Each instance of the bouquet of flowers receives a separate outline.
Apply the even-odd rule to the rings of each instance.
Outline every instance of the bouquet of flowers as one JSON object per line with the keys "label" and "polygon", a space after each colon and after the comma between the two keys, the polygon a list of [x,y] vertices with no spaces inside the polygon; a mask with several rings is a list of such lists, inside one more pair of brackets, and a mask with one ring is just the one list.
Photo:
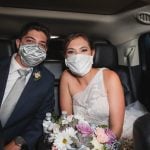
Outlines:
{"label": "bouquet of flowers", "polygon": [[119,148],[120,143],[116,140],[116,137],[111,130],[106,127],[108,126],[103,125],[99,125],[97,126],[93,124],[90,124],[80,116],[78,115],[69,115],[68,117],[66,112],[62,112],[62,116],[58,119],[59,118],[52,117],[51,113],[47,113],[46,116],[45,120],[43,122],[43,128],[45,135],[45,141],[51,144],[52,146],[51,150],[118,150]]}

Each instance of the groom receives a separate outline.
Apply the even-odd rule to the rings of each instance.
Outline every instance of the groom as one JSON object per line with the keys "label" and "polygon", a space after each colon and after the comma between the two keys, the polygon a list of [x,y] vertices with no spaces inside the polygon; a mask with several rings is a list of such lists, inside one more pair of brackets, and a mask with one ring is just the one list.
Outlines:
{"label": "groom", "polygon": [[[0,60],[0,114],[0,119],[1,133],[0,142],[4,144],[4,150],[19,150],[23,148],[23,147],[32,150],[36,149],[36,144],[39,138],[42,134],[42,122],[45,116],[46,112],[52,112],[54,105],[54,77],[47,69],[43,67],[42,62],[46,57],[47,48],[49,36],[49,32],[47,28],[43,25],[39,23],[30,23],[25,25],[21,31],[20,36],[16,41],[16,45],[18,49],[18,53],[16,53],[10,58]],[[22,75],[19,70],[26,73]]]}

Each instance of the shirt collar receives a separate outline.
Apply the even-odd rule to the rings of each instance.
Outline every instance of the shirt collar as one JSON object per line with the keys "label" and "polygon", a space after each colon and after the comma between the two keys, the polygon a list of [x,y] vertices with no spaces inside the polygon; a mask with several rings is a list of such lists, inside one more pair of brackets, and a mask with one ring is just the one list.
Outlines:
{"label": "shirt collar", "polygon": [[33,68],[31,67],[25,68],[20,65],[16,60],[15,58],[17,54],[16,52],[12,57],[11,60],[10,69],[10,73],[16,72],[18,69],[31,70],[32,72]]}

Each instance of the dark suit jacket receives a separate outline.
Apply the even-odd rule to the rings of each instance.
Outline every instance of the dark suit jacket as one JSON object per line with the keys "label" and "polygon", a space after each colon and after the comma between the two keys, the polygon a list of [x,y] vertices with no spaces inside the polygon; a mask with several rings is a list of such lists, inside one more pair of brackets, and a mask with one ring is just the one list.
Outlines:
{"label": "dark suit jacket", "polygon": [[3,150],[3,135],[1,123],[0,125],[0,150]]}
{"label": "dark suit jacket", "polygon": [[[36,143],[39,137],[41,136],[42,132],[42,121],[45,117],[46,112],[52,112],[54,107],[54,77],[46,68],[41,65],[39,65],[33,69],[33,72],[28,82],[19,99],[14,111],[13,112],[5,125],[2,130],[3,132],[3,137],[4,143],[7,143],[17,136],[22,136],[26,141],[30,150],[33,150]],[[6,83],[9,71],[10,61],[12,59],[8,58],[10,59],[0,60],[0,105],[4,94]],[[39,80],[35,79],[34,73],[38,71],[40,71],[41,77]]]}

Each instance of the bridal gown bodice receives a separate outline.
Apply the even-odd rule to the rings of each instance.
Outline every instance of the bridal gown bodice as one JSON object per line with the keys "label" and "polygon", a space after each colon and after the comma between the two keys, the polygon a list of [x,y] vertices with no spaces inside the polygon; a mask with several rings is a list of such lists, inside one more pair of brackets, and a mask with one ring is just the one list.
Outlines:
{"label": "bridal gown bodice", "polygon": [[107,95],[105,91],[103,80],[103,76],[102,71],[104,69],[100,69],[98,72],[90,82],[86,88],[82,91],[78,93],[76,93],[73,97],[73,108],[74,114],[79,114],[85,118],[85,120],[89,121],[90,123],[103,124],[108,124],[109,110],[108,104]]}
{"label": "bridal gown bodice", "polygon": [[[109,113],[109,107],[107,93],[105,90],[104,82],[103,77],[103,70],[107,68],[101,68],[96,74],[85,89],[84,90],[79,92],[74,95],[73,96],[73,108],[74,114],[78,114],[85,118],[88,122],[96,124],[103,124],[108,125]],[[123,137],[132,138],[132,131],[133,123],[137,117],[138,117],[144,114],[146,112],[145,111],[139,102],[137,102],[131,105],[132,106],[127,107],[125,114],[124,124],[123,129],[123,133],[122,135]]]}

